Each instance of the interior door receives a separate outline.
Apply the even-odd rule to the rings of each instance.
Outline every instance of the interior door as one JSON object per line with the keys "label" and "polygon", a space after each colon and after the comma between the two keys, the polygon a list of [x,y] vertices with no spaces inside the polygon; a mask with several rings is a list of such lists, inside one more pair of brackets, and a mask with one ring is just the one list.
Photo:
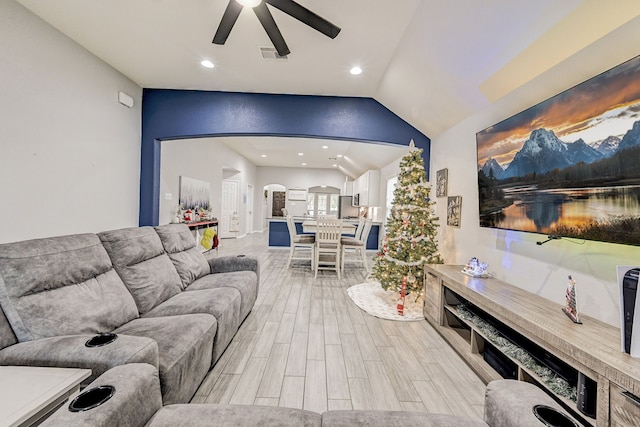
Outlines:
{"label": "interior door", "polygon": [[272,204],[272,217],[282,217],[283,215],[282,209],[285,208],[286,202],[286,191],[273,191]]}
{"label": "interior door", "polygon": [[238,181],[234,180],[222,180],[222,192],[221,215],[219,227],[220,238],[224,238],[235,237],[237,231],[238,211]]}

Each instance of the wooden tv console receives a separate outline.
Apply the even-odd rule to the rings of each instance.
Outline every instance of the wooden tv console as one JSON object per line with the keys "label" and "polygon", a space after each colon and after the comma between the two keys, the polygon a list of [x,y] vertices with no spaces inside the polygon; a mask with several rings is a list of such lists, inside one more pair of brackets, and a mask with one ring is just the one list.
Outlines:
{"label": "wooden tv console", "polygon": [[[496,368],[495,358],[506,360],[507,372],[513,372],[516,379],[536,384],[546,391],[587,426],[640,426],[640,359],[634,358],[621,351],[620,329],[587,316],[581,316],[582,324],[574,324],[562,311],[561,305],[494,278],[473,278],[461,272],[463,265],[427,265],[425,269],[424,316],[485,382],[503,377]],[[480,318],[484,318],[499,332],[520,336],[532,344],[534,351],[541,350],[545,355],[544,360],[551,362],[546,366],[561,365],[566,365],[597,383],[596,418],[591,418],[578,411],[576,403],[570,399],[558,395],[529,368],[519,361],[500,352],[482,328],[462,315],[461,307],[467,307]],[[559,292],[564,292],[564,286],[559,286]]]}

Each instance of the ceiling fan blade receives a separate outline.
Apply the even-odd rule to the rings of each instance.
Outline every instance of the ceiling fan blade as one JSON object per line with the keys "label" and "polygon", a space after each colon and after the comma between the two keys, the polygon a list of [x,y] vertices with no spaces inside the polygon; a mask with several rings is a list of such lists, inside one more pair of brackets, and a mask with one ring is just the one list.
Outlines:
{"label": "ceiling fan blade", "polygon": [[289,55],[290,51],[273,17],[264,2],[253,8],[255,13],[268,35],[277,51],[280,56],[284,56]]}
{"label": "ceiling fan blade", "polygon": [[292,0],[264,0],[264,2],[268,3],[309,26],[327,36],[333,39],[338,35],[341,29],[327,20],[323,18]]}
{"label": "ceiling fan blade", "polygon": [[229,35],[243,8],[244,7],[235,0],[229,0],[228,5],[224,13],[217,30],[214,36],[212,43],[222,45],[224,45]]}

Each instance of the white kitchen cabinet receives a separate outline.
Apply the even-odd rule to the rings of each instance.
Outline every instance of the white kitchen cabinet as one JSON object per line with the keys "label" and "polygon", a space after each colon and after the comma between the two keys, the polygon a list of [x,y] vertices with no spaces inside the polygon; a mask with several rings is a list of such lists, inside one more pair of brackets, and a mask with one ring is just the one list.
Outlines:
{"label": "white kitchen cabinet", "polygon": [[380,170],[369,170],[362,175],[357,179],[354,182],[353,190],[354,194],[359,194],[359,205],[368,207],[373,206],[379,206],[380,180]]}

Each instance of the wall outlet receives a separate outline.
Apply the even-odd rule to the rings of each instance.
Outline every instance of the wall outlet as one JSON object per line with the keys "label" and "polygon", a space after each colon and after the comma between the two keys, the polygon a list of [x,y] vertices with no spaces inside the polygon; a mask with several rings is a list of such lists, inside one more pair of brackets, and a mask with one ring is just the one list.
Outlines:
{"label": "wall outlet", "polygon": [[167,200],[172,200],[172,193],[165,193],[164,197],[166,201]]}

